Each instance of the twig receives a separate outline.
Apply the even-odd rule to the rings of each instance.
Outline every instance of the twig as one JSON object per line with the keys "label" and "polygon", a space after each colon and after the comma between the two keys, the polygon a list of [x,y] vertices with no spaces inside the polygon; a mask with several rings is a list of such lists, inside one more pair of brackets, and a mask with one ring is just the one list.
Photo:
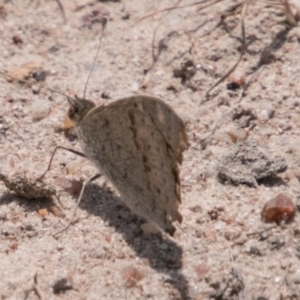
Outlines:
{"label": "twig", "polygon": [[[163,9],[159,11],[154,12],[143,17],[137,20],[135,24],[146,19],[155,15],[159,13],[161,13],[165,11],[168,11],[176,9],[184,8],[193,6],[205,3],[208,0],[203,0],[201,1],[195,2],[190,4],[182,5],[183,6],[170,7]],[[208,7],[212,6],[217,3],[222,1],[224,0],[216,0],[212,3],[210,3],[198,9],[197,11],[199,11]]]}
{"label": "twig", "polygon": [[61,11],[64,22],[65,24],[67,20],[66,17],[65,12],[63,6],[60,1],[61,0],[55,0],[59,7]]}
{"label": "twig", "polygon": [[36,294],[40,300],[42,300],[46,299],[43,295],[43,294],[39,287],[38,288],[37,275],[37,271],[34,277],[34,280],[33,289]]}
{"label": "twig", "polygon": [[199,107],[209,95],[210,92],[217,86],[227,78],[229,74],[230,74],[234,71],[241,61],[243,57],[246,50],[246,40],[245,27],[244,20],[246,12],[249,2],[249,0],[246,0],[243,5],[241,16],[241,20],[242,40],[242,48],[239,59],[238,60],[232,68],[227,71],[225,75],[224,75],[214,84],[206,91],[204,95],[201,99],[198,105]]}
{"label": "twig", "polygon": [[267,228],[263,230],[251,233],[248,233],[247,236],[258,235],[262,234],[264,232],[268,231],[277,227],[277,225],[273,225],[273,226]]}
{"label": "twig", "polygon": [[265,65],[262,65],[261,67],[257,69],[254,73],[251,74],[247,81],[243,86],[238,99],[236,103],[237,104],[239,104],[243,98],[245,94],[245,92],[248,88],[250,86],[250,82],[251,82],[255,74],[257,76],[262,72],[265,67]]}
{"label": "twig", "polygon": [[297,26],[297,22],[293,13],[291,9],[290,5],[287,0],[282,0],[282,2],[285,8],[284,12],[285,12],[286,19],[287,21],[290,26]]}
{"label": "twig", "polygon": [[[159,23],[156,27],[154,31],[153,37],[152,40],[152,50],[153,66],[152,64],[151,69],[156,62],[161,52],[161,50],[159,47],[158,52],[156,55],[154,49],[155,45],[155,41],[157,32],[162,23],[162,18],[161,18]],[[182,0],[178,0],[174,6],[173,5],[173,9],[174,9],[179,5]],[[166,16],[172,11],[170,10],[168,11]]]}
{"label": "twig", "polygon": [[210,133],[204,138],[203,138],[198,142],[201,144],[202,148],[205,148],[206,143],[205,143],[210,137],[214,135],[219,126],[221,122],[227,115],[231,114],[234,109],[235,109],[237,104],[240,104],[245,94],[245,92],[248,88],[250,85],[250,83],[254,77],[254,75],[259,75],[262,71],[264,69],[265,65],[261,66],[256,72],[252,73],[247,81],[242,87],[242,89],[239,95],[238,99],[233,106],[228,112],[224,114],[218,119]]}

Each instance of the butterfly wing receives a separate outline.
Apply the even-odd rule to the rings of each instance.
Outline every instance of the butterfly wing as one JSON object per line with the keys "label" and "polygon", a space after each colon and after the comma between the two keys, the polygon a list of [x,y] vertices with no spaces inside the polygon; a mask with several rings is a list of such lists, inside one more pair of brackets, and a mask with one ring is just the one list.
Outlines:
{"label": "butterfly wing", "polygon": [[178,210],[178,206],[181,200],[180,195],[180,181],[178,164],[182,163],[182,153],[187,147],[187,137],[183,123],[172,108],[159,99],[146,96],[135,96],[119,100],[109,105],[95,108],[83,118],[76,128],[85,153],[113,183],[120,193],[123,200],[132,211],[155,222],[167,232],[173,233],[175,229],[171,222],[176,220],[180,222],[182,218]]}

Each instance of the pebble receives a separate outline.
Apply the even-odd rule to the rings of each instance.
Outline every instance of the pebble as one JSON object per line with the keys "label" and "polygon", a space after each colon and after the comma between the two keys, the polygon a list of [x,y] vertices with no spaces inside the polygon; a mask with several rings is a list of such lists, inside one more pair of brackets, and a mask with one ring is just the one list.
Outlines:
{"label": "pebble", "polygon": [[133,82],[131,85],[130,91],[131,90],[133,92],[137,92],[139,90],[139,86],[138,82]]}
{"label": "pebble", "polygon": [[36,80],[36,81],[40,82],[41,81],[45,81],[46,77],[46,73],[42,68],[38,68],[34,73],[33,76]]}
{"label": "pebble", "polygon": [[263,255],[262,254],[260,250],[257,246],[252,245],[249,249],[249,253],[253,255],[259,256]]}
{"label": "pebble", "polygon": [[121,275],[127,286],[132,287],[136,285],[136,283],[142,279],[143,279],[144,275],[138,268],[132,265],[131,265],[124,267],[121,271]]}
{"label": "pebble", "polygon": [[280,193],[275,197],[268,201],[263,208],[261,215],[262,219],[267,222],[274,222],[279,223],[283,220],[287,221],[291,219],[294,215],[296,211],[296,207],[291,198],[288,196],[282,193]]}
{"label": "pebble", "polygon": [[19,205],[17,201],[16,200],[11,202],[6,206],[11,210],[9,211],[16,211]]}
{"label": "pebble", "polygon": [[240,237],[241,233],[242,232],[236,231],[226,231],[224,234],[225,238],[229,241],[232,241]]}
{"label": "pebble", "polygon": [[43,208],[41,209],[39,209],[38,212],[39,215],[44,218],[49,214],[47,210],[48,209]]}
{"label": "pebble", "polygon": [[82,180],[78,180],[72,179],[73,180],[66,179],[62,177],[58,177],[55,181],[57,183],[67,192],[73,196],[77,197],[79,195],[83,185],[83,181]]}
{"label": "pebble", "polygon": [[236,69],[229,75],[228,80],[229,84],[230,84],[237,88],[238,87],[240,87],[244,85],[246,81],[246,78],[245,71],[243,70]]}
{"label": "pebble", "polygon": [[13,223],[7,222],[9,223],[4,223],[2,226],[1,231],[1,235],[9,236],[10,235],[14,235],[17,229],[15,225]]}
{"label": "pebble", "polygon": [[3,212],[0,212],[0,221],[5,221],[7,218],[7,213]]}
{"label": "pebble", "polygon": [[50,105],[46,102],[38,100],[32,104],[31,111],[32,117],[34,121],[38,121],[43,119],[47,117],[49,115],[50,111]]}
{"label": "pebble", "polygon": [[27,223],[23,223],[21,227],[23,229],[27,231],[31,231],[34,230],[34,226],[30,223],[26,222]]}
{"label": "pebble", "polygon": [[33,94],[39,94],[40,90],[40,86],[36,85],[32,85],[31,89],[32,89]]}
{"label": "pebble", "polygon": [[249,134],[249,132],[248,130],[240,129],[231,129],[233,130],[229,130],[227,133],[231,139],[234,143],[241,142],[246,140]]}
{"label": "pebble", "polygon": [[81,161],[77,160],[70,162],[67,166],[67,170],[68,174],[73,175],[79,172],[82,166],[82,165]]}
{"label": "pebble", "polygon": [[51,286],[53,290],[54,294],[58,294],[67,290],[69,290],[73,288],[73,285],[72,278],[66,274],[60,274],[57,279],[53,282]]}

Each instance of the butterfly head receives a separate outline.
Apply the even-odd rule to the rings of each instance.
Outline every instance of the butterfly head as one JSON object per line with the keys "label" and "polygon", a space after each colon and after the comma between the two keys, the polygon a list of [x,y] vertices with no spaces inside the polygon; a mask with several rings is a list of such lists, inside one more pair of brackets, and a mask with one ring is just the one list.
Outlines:
{"label": "butterfly head", "polygon": [[96,107],[95,103],[89,100],[88,100],[81,98],[80,98],[75,95],[75,98],[73,98],[67,97],[70,107],[68,111],[68,116],[73,123],[75,124],[81,121],[87,113],[95,107]]}

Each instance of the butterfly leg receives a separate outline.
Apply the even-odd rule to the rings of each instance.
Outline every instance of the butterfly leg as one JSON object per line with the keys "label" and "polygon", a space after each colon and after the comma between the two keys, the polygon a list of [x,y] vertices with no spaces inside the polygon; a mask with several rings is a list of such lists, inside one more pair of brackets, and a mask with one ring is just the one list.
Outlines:
{"label": "butterfly leg", "polygon": [[97,179],[103,175],[99,173],[91,177],[86,181],[83,184],[81,189],[80,194],[77,201],[76,206],[74,210],[73,214],[70,220],[66,226],[61,230],[52,235],[55,236],[59,234],[68,229],[72,222],[73,222],[76,215],[77,210],[81,201],[85,188],[87,184]]}
{"label": "butterfly leg", "polygon": [[65,208],[60,200],[59,196],[55,195],[54,196],[54,197],[60,205],[61,207],[61,208],[65,209]]}
{"label": "butterfly leg", "polygon": [[37,180],[42,181],[42,180],[47,172],[49,171],[52,163],[52,161],[57,150],[59,149],[63,149],[73,153],[80,156],[85,157],[87,157],[84,154],[78,151],[68,148],[61,146],[56,146],[51,156],[51,158],[49,162],[48,166],[46,170]]}

